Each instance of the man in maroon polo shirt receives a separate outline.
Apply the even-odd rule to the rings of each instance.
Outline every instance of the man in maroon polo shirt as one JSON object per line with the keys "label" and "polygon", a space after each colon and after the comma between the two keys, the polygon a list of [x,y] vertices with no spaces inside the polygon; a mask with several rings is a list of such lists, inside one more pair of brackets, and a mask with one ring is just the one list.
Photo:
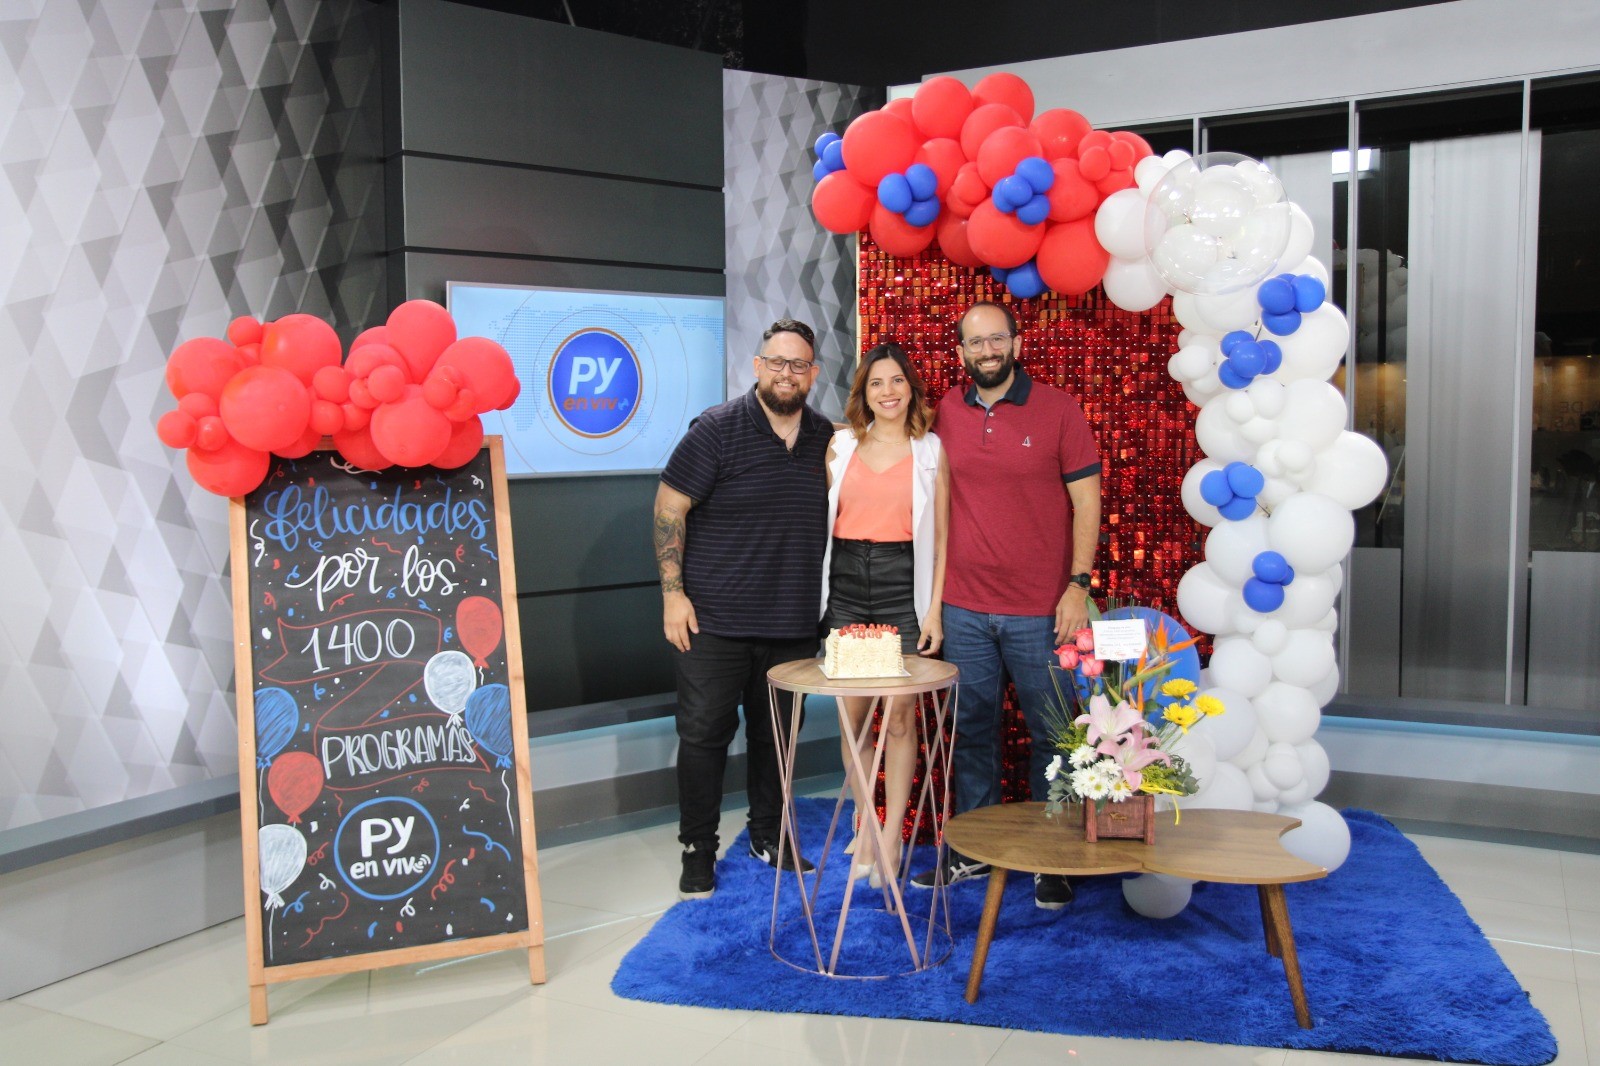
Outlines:
{"label": "man in maroon polo shirt", "polygon": [[[1033,742],[1029,779],[1034,800],[1046,799],[1047,715],[1054,693],[1048,669],[1053,649],[1087,624],[1090,583],[1100,524],[1100,457],[1078,402],[1065,392],[1032,379],[1017,361],[1022,346],[1013,315],[1003,306],[981,301],[968,310],[959,323],[960,355],[973,383],[967,390],[950,389],[939,404],[935,426],[950,463],[951,485],[947,572],[943,599],[944,657],[960,669],[957,739],[953,756],[956,813],[1000,802],[1001,747],[999,730],[1005,681],[1013,681]],[[1038,874],[1035,879],[1036,905],[1058,910],[1073,898],[1066,878]],[[951,852],[944,879],[951,883],[988,872],[988,867]],[[913,880],[923,888],[933,885],[932,870]]]}

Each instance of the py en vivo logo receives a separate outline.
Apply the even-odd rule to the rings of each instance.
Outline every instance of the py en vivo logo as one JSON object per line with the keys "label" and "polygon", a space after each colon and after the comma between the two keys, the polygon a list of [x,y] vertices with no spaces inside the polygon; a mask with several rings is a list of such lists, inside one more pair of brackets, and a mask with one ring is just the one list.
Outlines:
{"label": "py en vivo logo", "polygon": [[581,437],[598,438],[613,435],[625,427],[637,411],[642,392],[642,369],[637,355],[629,344],[615,332],[599,327],[587,327],[571,334],[558,344],[549,364],[547,391],[552,411],[564,426]]}

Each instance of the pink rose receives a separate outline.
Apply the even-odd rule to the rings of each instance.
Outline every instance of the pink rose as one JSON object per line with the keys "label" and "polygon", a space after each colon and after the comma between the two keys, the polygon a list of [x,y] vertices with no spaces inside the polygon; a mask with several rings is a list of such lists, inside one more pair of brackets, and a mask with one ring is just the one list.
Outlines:
{"label": "pink rose", "polygon": [[1090,628],[1079,629],[1075,635],[1075,643],[1077,650],[1083,653],[1092,653],[1094,649],[1093,634]]}
{"label": "pink rose", "polygon": [[1086,678],[1095,678],[1102,675],[1104,668],[1104,664],[1103,660],[1095,659],[1086,657],[1081,660],[1080,666],[1083,674]]}
{"label": "pink rose", "polygon": [[1074,670],[1079,664],[1079,654],[1076,648],[1070,644],[1064,644],[1056,649],[1061,669]]}

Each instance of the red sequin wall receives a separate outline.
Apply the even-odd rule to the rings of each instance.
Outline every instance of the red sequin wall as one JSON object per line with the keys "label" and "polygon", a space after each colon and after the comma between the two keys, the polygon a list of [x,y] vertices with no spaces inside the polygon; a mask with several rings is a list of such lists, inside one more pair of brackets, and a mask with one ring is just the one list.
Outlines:
{"label": "red sequin wall", "polygon": [[[1167,300],[1147,313],[1129,313],[1113,306],[1098,288],[1084,297],[1047,296],[1032,300],[1015,300],[987,273],[959,267],[932,250],[913,259],[896,259],[879,250],[865,233],[860,237],[858,306],[862,349],[892,339],[908,350],[926,380],[932,403],[950,388],[965,388],[968,381],[957,352],[957,318],[977,299],[1010,305],[1022,333],[1022,360],[1032,376],[1065,389],[1079,400],[1100,447],[1102,462],[1102,528],[1094,575],[1094,596],[1104,608],[1108,599],[1148,605],[1177,617],[1176,587],[1183,574],[1202,559],[1202,530],[1183,508],[1179,490],[1184,473],[1201,457],[1193,431],[1195,410],[1165,368],[1180,329]],[[1026,772],[1029,738],[1013,699],[1007,696],[1005,799],[1027,799]]]}

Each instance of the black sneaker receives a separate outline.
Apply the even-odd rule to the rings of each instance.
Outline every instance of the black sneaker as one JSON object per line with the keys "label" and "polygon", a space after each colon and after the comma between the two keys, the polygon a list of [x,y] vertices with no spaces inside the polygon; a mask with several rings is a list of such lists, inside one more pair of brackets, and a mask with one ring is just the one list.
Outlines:
{"label": "black sneaker", "polygon": [[1034,874],[1034,893],[1036,906],[1041,909],[1052,910],[1060,910],[1075,899],[1075,893],[1068,879],[1063,875]]}
{"label": "black sneaker", "polygon": [[[946,861],[943,876],[945,885],[951,885],[964,880],[987,876],[991,870],[991,866],[968,858],[953,851],[949,851]],[[937,870],[929,870],[914,876],[910,882],[913,887],[921,889],[930,889],[934,887]]]}
{"label": "black sneaker", "polygon": [[[759,838],[752,835],[749,839],[749,855],[771,866],[787,871],[794,870],[793,854],[788,846],[782,850],[780,863],[780,850],[776,841]],[[800,859],[802,873],[811,873],[814,869],[814,865],[802,855]]]}
{"label": "black sneaker", "polygon": [[687,845],[682,853],[682,871],[679,883],[679,899],[699,899],[711,897],[715,890],[715,877],[716,847],[712,844],[702,842]]}

